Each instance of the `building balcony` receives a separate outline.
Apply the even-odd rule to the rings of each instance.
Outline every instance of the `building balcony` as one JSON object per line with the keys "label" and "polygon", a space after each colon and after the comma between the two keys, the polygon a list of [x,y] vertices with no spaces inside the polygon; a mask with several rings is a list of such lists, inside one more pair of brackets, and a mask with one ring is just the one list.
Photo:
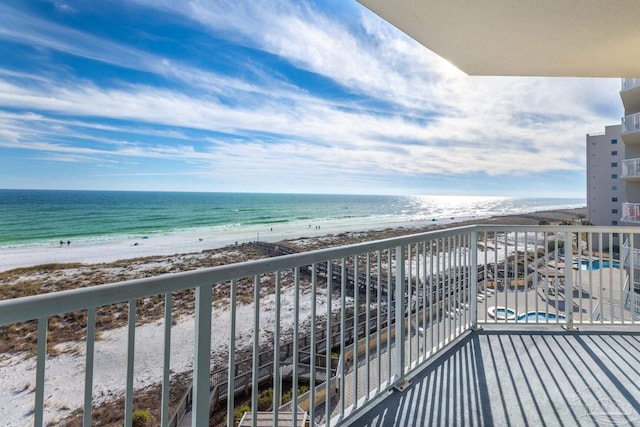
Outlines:
{"label": "building balcony", "polygon": [[622,170],[621,179],[629,182],[632,181],[640,181],[640,158],[636,158],[634,159],[627,159],[622,162]]}
{"label": "building balcony", "polygon": [[[20,399],[30,399],[33,410],[5,424],[41,426],[68,422],[54,418],[56,393],[77,395],[76,414],[86,426],[97,423],[109,398],[122,400],[121,424],[130,425],[135,401],[145,390],[135,385],[152,374],[144,368],[149,357],[161,355],[157,368],[157,407],[151,407],[161,426],[208,425],[211,413],[226,412],[227,425],[233,425],[235,404],[246,403],[242,425],[254,425],[265,418],[269,424],[298,425],[328,426],[349,425],[525,425],[587,425],[603,423],[640,424],[640,371],[636,368],[640,351],[640,301],[629,286],[630,278],[612,249],[603,250],[605,240],[640,242],[640,234],[635,227],[520,226],[468,226],[187,272],[0,301],[0,332],[18,331],[13,338],[35,340],[34,353],[5,353],[0,360],[0,375],[8,392],[0,400],[0,414]],[[175,349],[189,347],[192,384],[173,405],[172,391],[176,386]],[[111,315],[125,318],[127,326],[98,336],[96,325],[104,307],[112,307]],[[164,311],[152,325],[141,323],[136,309],[153,299],[164,301]],[[49,342],[63,328],[80,329],[81,337],[68,344],[75,350],[58,354],[61,343]],[[105,390],[100,379],[106,365],[122,371],[122,385],[116,390]],[[6,382],[17,365],[32,370],[33,382],[28,386]],[[124,341],[115,354],[104,354],[103,343],[120,334]],[[185,295],[192,295],[193,316],[177,311]],[[189,326],[193,341],[175,343],[177,329]],[[74,379],[75,389],[65,389],[69,377]],[[266,404],[261,390],[271,388]],[[70,357],[73,362],[67,373],[63,368]],[[265,242],[260,247],[278,249]],[[283,402],[287,391],[292,401]]]}
{"label": "building balcony", "polygon": [[640,78],[622,78],[622,86],[621,91],[627,91],[635,88],[640,87]]}
{"label": "building balcony", "polygon": [[[636,269],[640,269],[640,249],[636,247],[636,244],[640,243],[640,242],[636,241],[631,241],[627,239],[623,244],[623,260],[624,266]],[[640,277],[635,277],[636,280],[640,280]]]}
{"label": "building balcony", "polygon": [[625,116],[622,120],[621,137],[625,144],[629,145],[636,144],[640,143],[640,113],[636,113],[631,115]]}
{"label": "building balcony", "polygon": [[640,78],[622,78],[622,88],[620,94],[626,112],[640,112]]}
{"label": "building balcony", "polygon": [[621,221],[626,223],[635,224],[640,223],[640,203],[632,203],[626,202],[622,204],[622,216]]}

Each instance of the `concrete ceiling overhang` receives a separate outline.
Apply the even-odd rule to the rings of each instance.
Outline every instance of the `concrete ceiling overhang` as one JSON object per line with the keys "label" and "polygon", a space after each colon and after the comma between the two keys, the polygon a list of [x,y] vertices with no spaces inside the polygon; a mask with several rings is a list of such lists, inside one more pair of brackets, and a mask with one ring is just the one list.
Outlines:
{"label": "concrete ceiling overhang", "polygon": [[470,75],[609,77],[640,77],[640,0],[357,0],[362,4],[425,46]]}

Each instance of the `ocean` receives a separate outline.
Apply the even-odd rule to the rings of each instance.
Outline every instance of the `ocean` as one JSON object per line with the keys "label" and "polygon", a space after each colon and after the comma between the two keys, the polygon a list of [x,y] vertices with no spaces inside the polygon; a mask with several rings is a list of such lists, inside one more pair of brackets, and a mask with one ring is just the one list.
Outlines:
{"label": "ocean", "polygon": [[149,239],[160,236],[190,235],[204,237],[228,233],[255,235],[286,231],[292,233],[373,229],[416,221],[440,223],[479,217],[485,217],[563,208],[576,208],[585,206],[585,199],[561,198],[519,198],[452,196],[393,196],[359,195],[213,193],[33,190],[0,190],[0,248],[6,249],[28,246],[54,245],[69,241],[76,245],[94,245],[112,241]]}

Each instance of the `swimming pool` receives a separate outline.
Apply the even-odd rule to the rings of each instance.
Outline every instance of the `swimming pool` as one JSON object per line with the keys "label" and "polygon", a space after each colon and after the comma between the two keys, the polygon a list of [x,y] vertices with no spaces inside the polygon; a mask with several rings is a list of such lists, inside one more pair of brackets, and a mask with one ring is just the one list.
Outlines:
{"label": "swimming pool", "polygon": [[493,318],[500,320],[504,320],[507,319],[511,320],[516,319],[516,312],[512,309],[500,306],[495,306],[493,307],[489,307],[487,310],[488,315]]}
{"label": "swimming pool", "polygon": [[[581,270],[598,270],[601,268],[619,268],[620,264],[618,261],[613,261],[612,263],[608,260],[602,260],[602,262],[599,260],[593,260],[591,263],[591,268],[589,268],[589,264],[590,264],[588,260],[583,260],[580,265]],[[576,263],[574,263],[574,267],[577,267],[579,265]]]}
{"label": "swimming pool", "polygon": [[542,322],[549,321],[565,321],[565,317],[551,313],[541,312],[536,311],[532,311],[519,315],[517,318],[518,321]]}

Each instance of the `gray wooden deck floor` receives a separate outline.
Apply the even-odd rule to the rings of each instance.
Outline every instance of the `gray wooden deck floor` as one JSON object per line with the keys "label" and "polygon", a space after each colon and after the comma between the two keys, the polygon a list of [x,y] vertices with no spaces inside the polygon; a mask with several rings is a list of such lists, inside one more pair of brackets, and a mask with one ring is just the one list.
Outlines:
{"label": "gray wooden deck floor", "polygon": [[640,328],[636,326],[571,332],[550,328],[543,330],[501,330],[496,328],[472,333],[456,343],[412,379],[412,385],[403,392],[393,391],[383,400],[352,421],[352,425],[363,426],[582,426],[605,426],[640,425]]}

